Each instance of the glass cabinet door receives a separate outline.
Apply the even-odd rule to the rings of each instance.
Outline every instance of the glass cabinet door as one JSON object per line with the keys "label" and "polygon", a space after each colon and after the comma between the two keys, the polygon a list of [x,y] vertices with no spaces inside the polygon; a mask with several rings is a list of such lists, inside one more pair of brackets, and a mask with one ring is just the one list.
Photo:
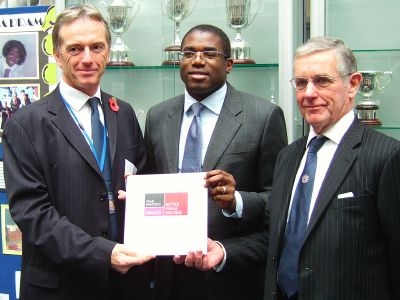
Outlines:
{"label": "glass cabinet door", "polygon": [[[140,0],[140,9],[126,32],[122,34],[122,39],[129,48],[129,60],[133,61],[136,66],[108,67],[102,79],[102,88],[116,96],[130,102],[139,116],[140,122],[143,127],[145,114],[149,108],[159,102],[184,92],[184,86],[180,78],[179,65],[162,65],[168,54],[163,50],[174,42],[175,36],[176,23],[163,12],[161,3],[167,1],[155,0]],[[251,23],[242,30],[242,35],[250,46],[250,55],[256,64],[235,64],[233,70],[228,76],[228,80],[235,88],[263,97],[268,101],[271,97],[279,102],[278,61],[278,0],[248,0],[251,4],[249,16]],[[228,26],[226,6],[226,0],[186,0],[185,3],[190,6],[195,6],[192,12],[180,22],[181,38],[192,27],[199,24],[212,24],[224,30],[232,41],[235,36],[235,31]],[[107,12],[104,7],[99,1],[86,1],[97,7],[107,16]]]}
{"label": "glass cabinet door", "polygon": [[[376,112],[377,118],[381,121],[382,125],[374,126],[375,129],[400,140],[400,119],[399,117],[400,105],[398,94],[400,83],[400,39],[396,29],[400,27],[400,1],[396,0],[365,0],[361,1],[351,0],[326,0],[325,17],[326,35],[342,38],[348,46],[353,49],[358,63],[358,69],[361,71],[366,71],[366,77],[370,74],[379,74],[375,81],[375,91],[370,98],[379,108]],[[365,97],[358,95],[356,100],[358,105]]]}

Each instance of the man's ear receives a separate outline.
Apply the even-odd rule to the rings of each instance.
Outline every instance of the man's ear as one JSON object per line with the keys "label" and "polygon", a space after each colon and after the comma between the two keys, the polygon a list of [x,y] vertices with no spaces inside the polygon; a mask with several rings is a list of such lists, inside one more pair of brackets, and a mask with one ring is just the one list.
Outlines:
{"label": "man's ear", "polygon": [[227,58],[226,61],[226,74],[229,74],[232,69],[233,65],[233,59],[231,58]]}
{"label": "man's ear", "polygon": [[353,98],[355,97],[359,87],[362,79],[362,75],[358,72],[354,72],[356,73],[351,74],[349,80],[349,96]]}

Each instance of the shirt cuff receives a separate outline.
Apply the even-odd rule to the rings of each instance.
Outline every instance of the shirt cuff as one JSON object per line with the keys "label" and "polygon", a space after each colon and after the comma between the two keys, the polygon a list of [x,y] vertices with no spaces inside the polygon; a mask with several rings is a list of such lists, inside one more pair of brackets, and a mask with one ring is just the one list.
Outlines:
{"label": "shirt cuff", "polygon": [[237,191],[236,190],[234,195],[236,200],[236,208],[235,212],[231,213],[226,210],[222,209],[222,212],[225,217],[238,218],[242,218],[243,206],[243,200],[240,193]]}
{"label": "shirt cuff", "polygon": [[216,241],[215,242],[220,245],[223,250],[224,254],[224,257],[222,262],[218,265],[213,268],[215,271],[216,272],[221,272],[225,265],[226,261],[226,251],[224,247],[220,242]]}

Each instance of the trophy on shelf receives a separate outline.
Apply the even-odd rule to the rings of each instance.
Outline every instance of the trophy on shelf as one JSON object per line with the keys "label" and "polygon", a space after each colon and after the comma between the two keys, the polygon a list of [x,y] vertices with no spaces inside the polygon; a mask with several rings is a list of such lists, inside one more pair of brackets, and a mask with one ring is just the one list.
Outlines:
{"label": "trophy on shelf", "polygon": [[[231,41],[232,57],[234,61],[234,64],[255,64],[254,60],[250,58],[250,47],[247,42],[243,39],[241,31],[245,28],[249,26],[252,22],[257,14],[261,6],[261,0],[226,0],[226,10],[227,20],[228,26],[236,31],[235,37],[233,41]],[[252,9],[252,4],[257,1],[257,9],[255,10]]]}
{"label": "trophy on shelf", "polygon": [[[379,108],[376,100],[371,99],[372,96],[379,92],[382,92],[385,87],[391,82],[392,78],[392,72],[388,71],[383,72],[379,71],[360,71],[363,77],[358,92],[363,98],[361,102],[356,106],[357,111],[357,115],[361,122],[367,125],[381,125],[382,123],[377,117],[376,112]],[[385,77],[386,75],[387,79],[384,84],[381,84],[381,78]]]}
{"label": "trophy on shelf", "polygon": [[188,17],[197,5],[198,0],[159,0],[163,12],[167,17],[175,22],[175,31],[174,36],[175,36],[173,44],[169,45],[164,49],[165,55],[165,59],[161,65],[174,65],[179,64],[179,59],[178,54],[181,49],[180,26],[181,21],[182,21]]}
{"label": "trophy on shelf", "polygon": [[107,65],[116,66],[134,66],[133,62],[129,61],[128,56],[128,48],[122,40],[121,35],[126,32],[139,10],[140,4],[138,0],[109,0],[107,1],[102,1],[103,5],[104,5],[107,12],[107,20],[109,24],[110,29],[116,36],[115,43],[111,47],[110,61]]}

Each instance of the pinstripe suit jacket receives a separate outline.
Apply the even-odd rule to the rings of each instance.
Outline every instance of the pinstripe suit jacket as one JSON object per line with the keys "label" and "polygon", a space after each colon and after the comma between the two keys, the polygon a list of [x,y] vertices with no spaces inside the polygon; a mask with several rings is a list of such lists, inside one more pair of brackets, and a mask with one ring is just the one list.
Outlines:
{"label": "pinstripe suit jacket", "polygon": [[[278,152],[287,144],[286,129],[282,109],[263,99],[237,91],[229,84],[222,109],[207,149],[203,164],[203,170],[222,169],[233,175],[236,182],[236,190],[240,192],[244,206],[242,219],[228,218],[222,215],[221,209],[209,199],[208,214],[208,236],[212,239],[220,241],[225,247],[227,254],[226,264],[222,272],[217,273],[213,270],[203,272],[189,268],[183,269],[180,280],[173,273],[173,263],[171,257],[158,259],[156,269],[156,299],[217,299],[221,300],[250,299],[254,300],[262,298],[264,271],[262,265],[265,261],[266,241],[266,234],[263,230],[263,224],[266,199],[271,187],[273,170]],[[152,107],[148,114],[145,135],[146,146],[151,171],[155,173],[178,173],[179,136],[185,96],[181,95]],[[181,291],[181,297],[170,294],[173,287]],[[251,251],[241,244],[250,246]]]}
{"label": "pinstripe suit jacket", "polygon": [[[353,300],[391,300],[400,299],[400,142],[363,126],[356,119],[348,130],[339,145],[322,184],[309,224],[299,258],[299,300],[336,300],[340,299]],[[270,213],[270,233],[264,299],[269,300],[275,299],[277,269],[282,248],[290,198],[296,171],[304,154],[307,136],[284,148],[279,156],[274,174],[273,188],[268,206]],[[338,195],[352,191],[355,197],[338,199]]]}
{"label": "pinstripe suit jacket", "polygon": [[[88,144],[62,101],[58,88],[50,94],[37,102],[20,109],[6,122],[3,139],[5,174],[11,214],[23,233],[23,247],[21,289],[21,299],[45,300],[49,299],[66,300],[109,299],[110,267],[111,251],[117,242],[109,240],[109,212],[106,187],[100,169]],[[103,107],[104,115],[107,125],[112,171],[112,183],[114,199],[117,199],[117,191],[124,188],[124,160],[128,159],[140,170],[144,167],[146,156],[142,134],[132,107],[123,101],[119,101],[119,112],[113,112],[107,102],[111,96],[102,92]],[[122,241],[124,203],[116,201],[116,211],[119,223],[119,234]]]}

